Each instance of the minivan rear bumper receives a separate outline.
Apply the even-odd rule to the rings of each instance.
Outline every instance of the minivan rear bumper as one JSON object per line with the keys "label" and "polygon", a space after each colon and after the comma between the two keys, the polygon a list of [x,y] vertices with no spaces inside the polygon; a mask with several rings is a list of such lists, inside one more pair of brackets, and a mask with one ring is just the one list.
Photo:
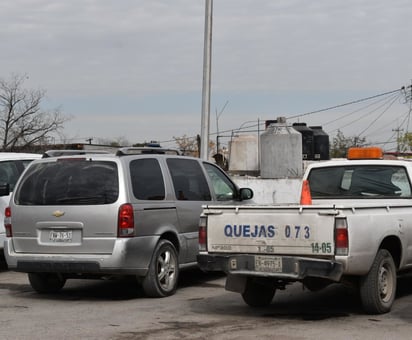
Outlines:
{"label": "minivan rear bumper", "polygon": [[4,252],[6,261],[10,270],[21,272],[48,272],[74,274],[99,274],[103,275],[116,274],[146,276],[154,249],[159,238],[158,236],[149,236],[145,237],[121,238],[115,240],[112,254],[65,254],[19,253],[15,252],[12,239],[6,239]]}

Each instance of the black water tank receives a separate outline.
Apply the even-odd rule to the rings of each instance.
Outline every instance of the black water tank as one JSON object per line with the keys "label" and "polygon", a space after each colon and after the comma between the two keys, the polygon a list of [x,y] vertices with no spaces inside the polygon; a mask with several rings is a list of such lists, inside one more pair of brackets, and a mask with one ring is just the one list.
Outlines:
{"label": "black water tank", "polygon": [[307,124],[305,123],[293,123],[292,127],[297,131],[299,131],[302,135],[302,156],[303,160],[313,160],[314,158],[314,137],[313,130],[305,125]]}
{"label": "black water tank", "polygon": [[266,120],[265,123],[265,129],[266,129],[272,124],[276,124],[277,122],[277,120]]}
{"label": "black water tank", "polygon": [[314,142],[314,160],[326,160],[330,159],[329,152],[329,137],[327,133],[323,131],[322,126],[310,126],[310,130],[311,128],[313,132]]}

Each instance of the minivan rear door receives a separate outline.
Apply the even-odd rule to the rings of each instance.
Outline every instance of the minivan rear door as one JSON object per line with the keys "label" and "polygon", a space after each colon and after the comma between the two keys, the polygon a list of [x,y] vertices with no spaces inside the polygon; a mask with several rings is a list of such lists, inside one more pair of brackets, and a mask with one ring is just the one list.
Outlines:
{"label": "minivan rear door", "polygon": [[67,157],[34,162],[28,169],[15,192],[11,204],[12,218],[13,244],[16,252],[47,253],[111,253],[117,236],[117,218],[119,190],[118,166],[116,162],[107,160],[97,160],[86,158]]}

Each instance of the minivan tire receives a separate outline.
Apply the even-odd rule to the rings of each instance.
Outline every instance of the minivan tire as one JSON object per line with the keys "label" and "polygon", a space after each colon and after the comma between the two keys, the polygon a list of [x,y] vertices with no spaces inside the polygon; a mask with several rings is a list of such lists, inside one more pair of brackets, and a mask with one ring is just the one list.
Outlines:
{"label": "minivan tire", "polygon": [[161,239],[156,246],[149,268],[148,272],[142,283],[143,290],[148,297],[166,297],[174,294],[176,290],[179,273],[178,255],[174,246],[169,240]]}
{"label": "minivan tire", "polygon": [[55,273],[28,273],[28,278],[31,285],[33,289],[39,293],[43,294],[48,293],[55,293],[61,290],[66,283],[66,279],[60,275]]}

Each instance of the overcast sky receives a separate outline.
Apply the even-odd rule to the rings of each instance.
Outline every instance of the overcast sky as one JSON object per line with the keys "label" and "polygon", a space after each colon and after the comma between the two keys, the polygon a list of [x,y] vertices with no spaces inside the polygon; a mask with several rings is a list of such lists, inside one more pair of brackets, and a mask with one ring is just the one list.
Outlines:
{"label": "overcast sky", "polygon": [[[205,0],[1,0],[0,5],[0,78],[8,78],[13,73],[28,74],[27,87],[47,89],[46,107],[59,107],[73,119],[66,124],[64,132],[67,140],[83,143],[86,139],[113,139],[124,137],[131,143],[154,140],[167,141],[179,136],[194,136],[200,132],[202,94]],[[411,32],[412,4],[409,0],[213,0],[212,79],[210,133],[217,132],[216,115],[220,131],[236,129],[250,121],[273,119],[280,116],[291,117],[401,88],[412,83],[412,51]],[[373,124],[362,136],[381,142],[403,123],[409,108],[400,97],[394,96],[380,102],[375,110],[367,101],[362,108],[347,107],[287,120],[305,122],[309,125],[322,125],[330,121],[337,121],[324,127],[332,135],[339,128],[347,135],[358,134]]]}

